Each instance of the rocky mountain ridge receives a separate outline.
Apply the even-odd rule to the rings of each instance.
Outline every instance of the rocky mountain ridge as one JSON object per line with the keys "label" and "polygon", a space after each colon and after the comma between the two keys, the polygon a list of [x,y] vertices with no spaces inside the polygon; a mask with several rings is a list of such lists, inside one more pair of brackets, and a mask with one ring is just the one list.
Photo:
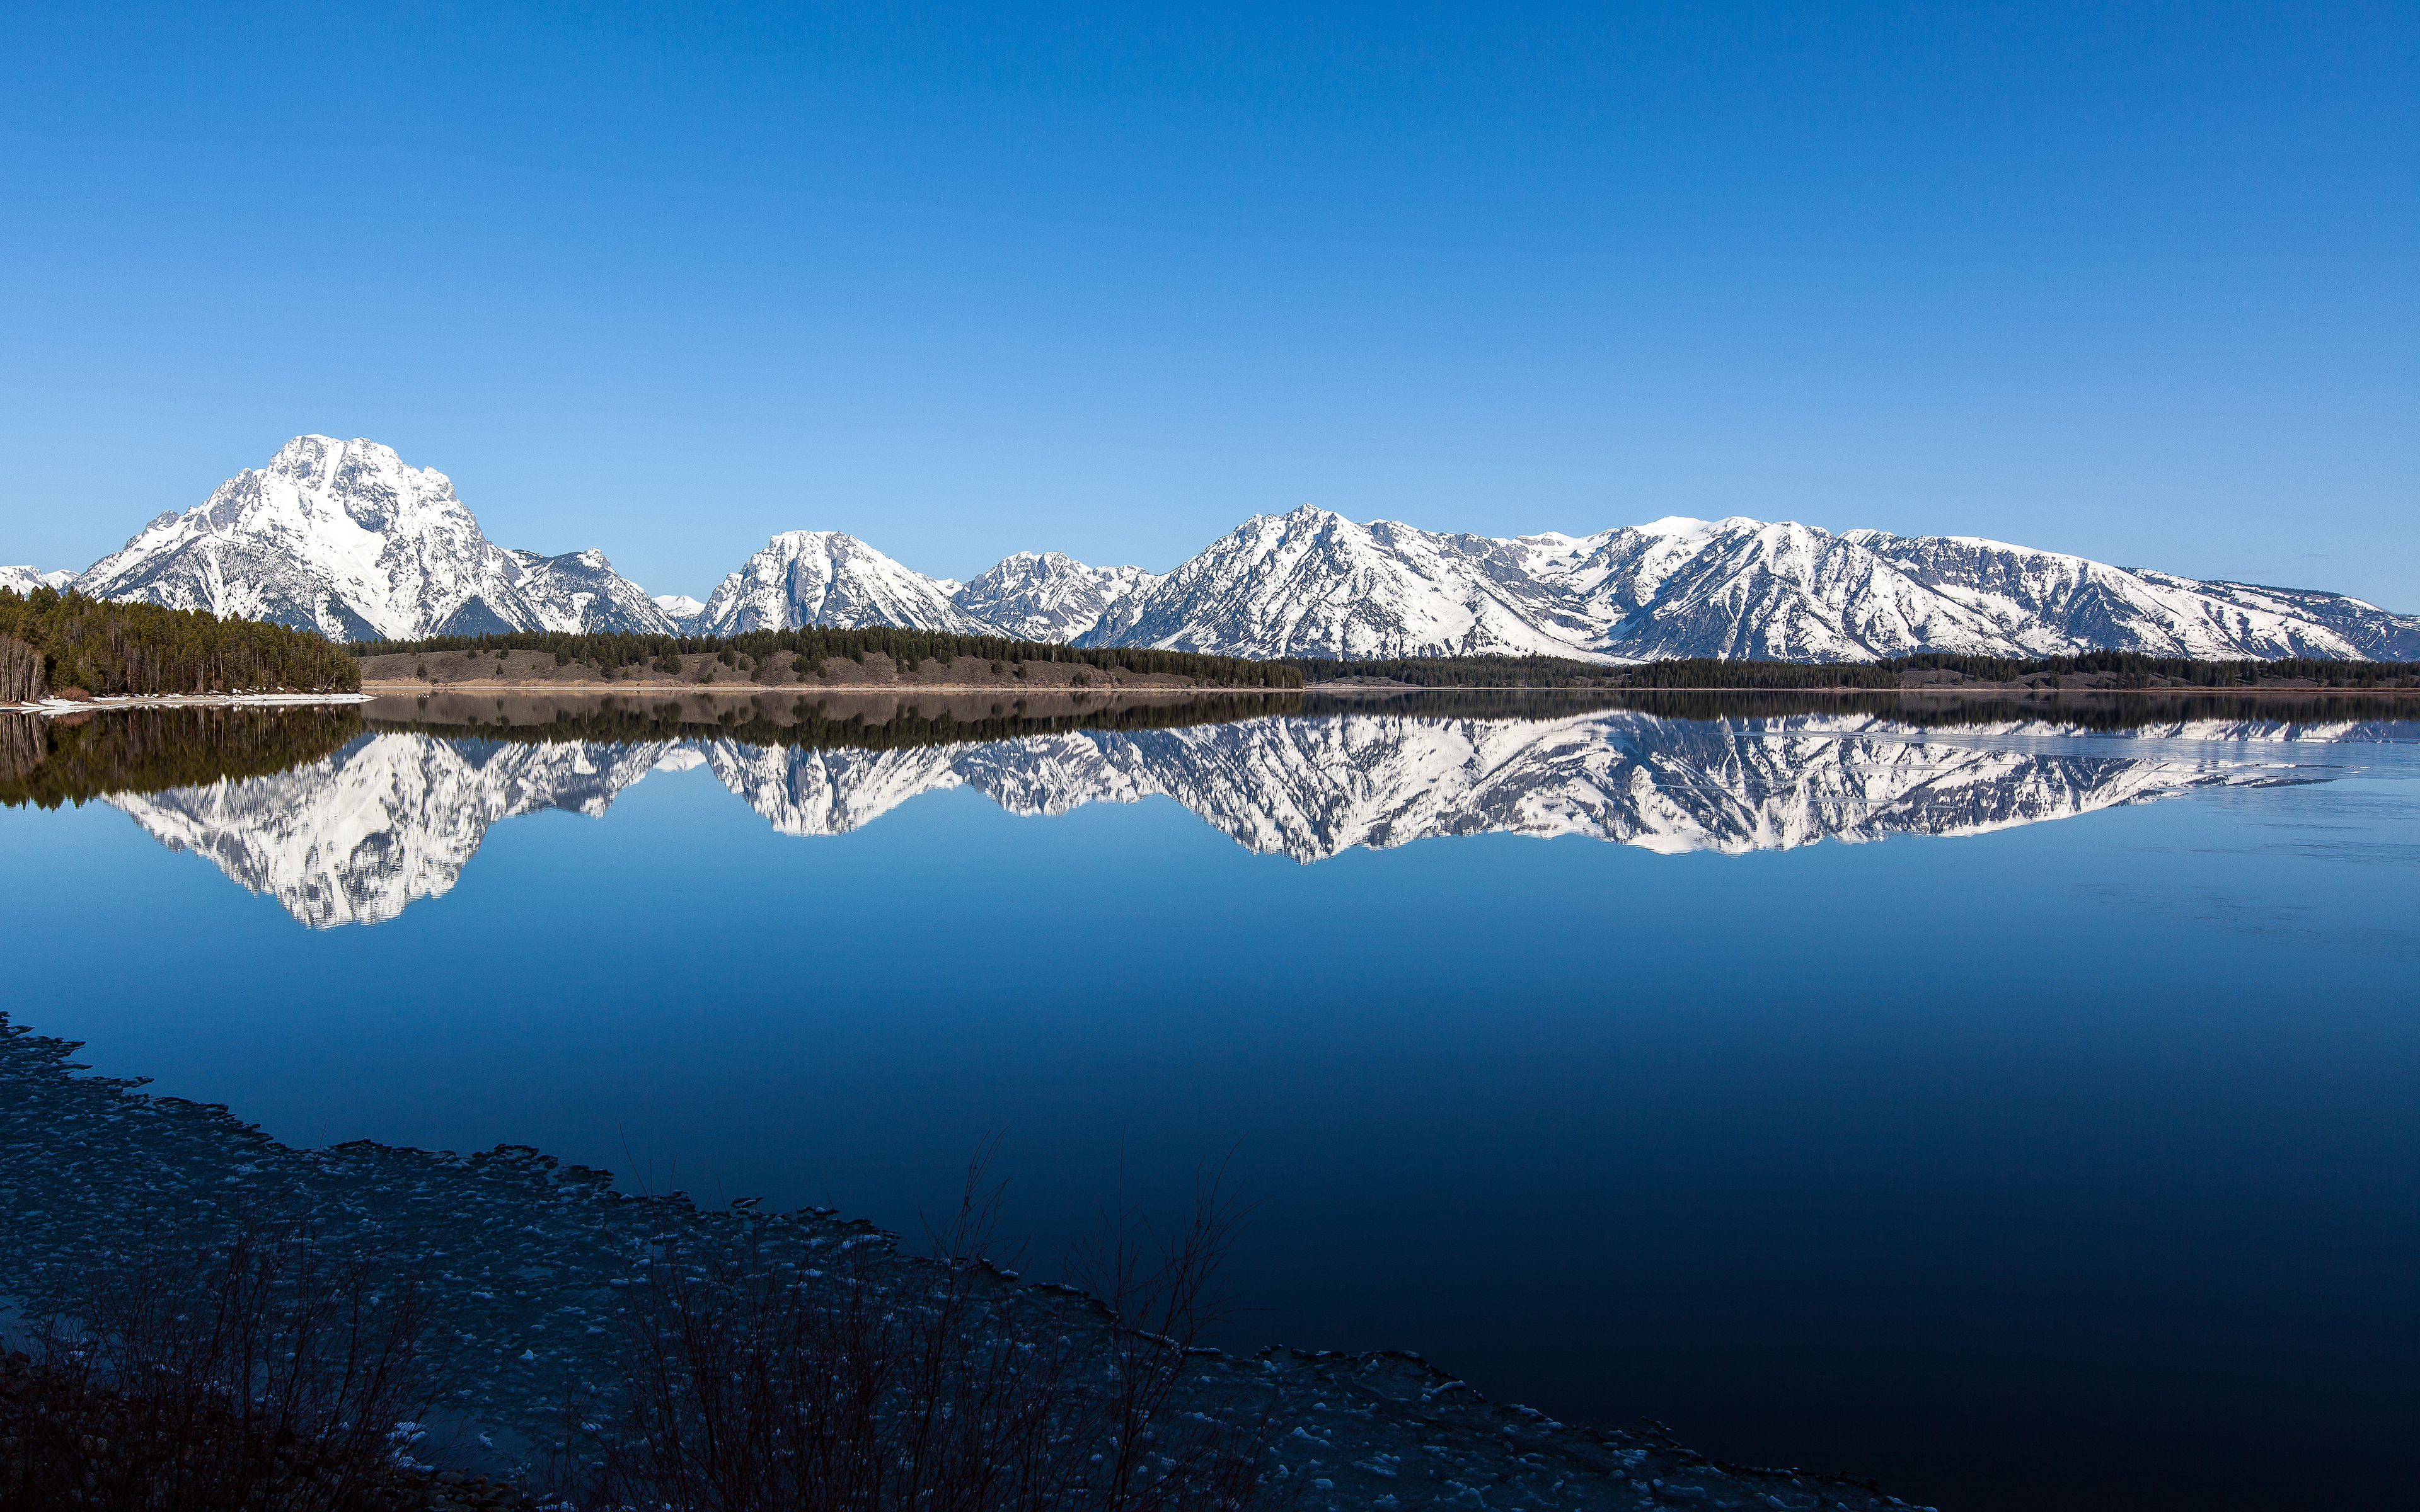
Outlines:
{"label": "rocky mountain ridge", "polygon": [[43,571],[29,565],[0,565],[0,588],[9,589],[22,594],[29,594],[39,587],[46,586],[62,591],[73,584],[78,575],[69,570]]}
{"label": "rocky mountain ridge", "polygon": [[[594,549],[550,557],[489,544],[442,473],[410,467],[376,442],[301,436],[183,514],[165,514],[72,583],[85,594],[268,619],[349,640],[537,629],[726,635],[810,625],[881,625],[1100,645],[1141,645],[1253,657],[1362,658],[1480,654],[1546,655],[1615,664],[1684,656],[1838,662],[1931,651],[2021,657],[2108,649],[2212,658],[2420,659],[2420,619],[2331,593],[2187,579],[1971,537],[1830,532],[1799,523],[1673,517],[1577,536],[1553,532],[1509,538],[1428,532],[1384,519],[1362,525],[1314,506],[1250,519],[1168,574],[1089,565],[1059,552],[1017,552],[967,583],[923,575],[842,532],[783,531],[725,578],[707,600],[645,594]],[[62,576],[8,567],[0,582],[23,590]]]}
{"label": "rocky mountain ridge", "polygon": [[529,630],[668,632],[671,624],[643,592],[614,572],[602,553],[592,549],[551,557],[489,543],[444,474],[406,465],[393,450],[371,441],[305,435],[287,442],[265,468],[245,470],[192,510],[158,516],[121,548],[76,577],[73,586],[93,598],[142,601],[318,630],[338,640]]}

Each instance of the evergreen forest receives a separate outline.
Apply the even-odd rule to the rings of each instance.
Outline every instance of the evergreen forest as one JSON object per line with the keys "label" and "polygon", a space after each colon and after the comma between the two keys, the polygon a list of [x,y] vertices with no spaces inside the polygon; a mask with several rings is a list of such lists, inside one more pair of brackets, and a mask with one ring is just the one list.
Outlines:
{"label": "evergreen forest", "polygon": [[785,651],[815,667],[837,657],[861,662],[869,654],[892,657],[905,673],[914,674],[925,660],[949,662],[964,656],[1006,665],[1028,662],[1065,663],[1140,675],[1181,676],[1211,686],[1248,688],[1299,688],[1303,676],[1295,664],[1139,647],[1078,648],[1063,644],[880,626],[851,628],[811,626],[789,630],[760,630],[729,637],[537,632],[349,642],[344,649],[355,657],[458,651],[521,651],[552,654],[558,666],[595,665],[609,677],[633,666],[677,673],[677,656],[707,653],[732,667],[746,657],[762,679],[767,658]]}
{"label": "evergreen forest", "polygon": [[283,690],[323,692],[357,690],[360,670],[353,658],[317,633],[260,622],[144,604],[101,601],[43,586],[27,594],[0,588],[0,702],[35,702],[50,692],[73,687],[100,696],[146,696]]}
{"label": "evergreen forest", "polygon": [[2205,660],[2100,650],[2074,656],[2014,658],[1929,653],[1866,662],[1804,663],[1745,659],[1675,658],[1627,666],[1611,666],[1549,656],[1453,656],[1363,660],[1294,659],[1308,687],[1348,679],[1379,679],[1421,687],[1473,687],[1738,689],[1899,688],[1902,673],[1946,672],[1981,682],[2016,683],[2042,676],[2094,675],[2116,688],[2150,688],[2155,678],[2212,689],[2305,680],[2332,689],[2420,687],[2420,663],[2342,661],[2309,657],[2271,660]]}

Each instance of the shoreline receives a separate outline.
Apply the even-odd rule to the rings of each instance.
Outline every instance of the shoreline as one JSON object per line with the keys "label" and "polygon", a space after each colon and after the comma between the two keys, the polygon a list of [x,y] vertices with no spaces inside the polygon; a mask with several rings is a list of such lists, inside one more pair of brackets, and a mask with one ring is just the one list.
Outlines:
{"label": "shoreline", "polygon": [[[2142,688],[2034,688],[2003,685],[1929,685],[1893,688],[1832,686],[1784,688],[1727,687],[1546,687],[1520,685],[1419,685],[1326,682],[1295,688],[1123,684],[1097,687],[1030,687],[1024,692],[1102,699],[1258,697],[1280,693],[1391,696],[1466,692],[1514,693],[1561,697],[1697,693],[1737,695],[1950,697],[1983,696],[2013,697],[2051,703],[2110,697],[2354,697],[2420,700],[2420,688],[2278,686],[2206,687],[2187,685]],[[822,697],[997,693],[1006,689],[1000,684],[892,682],[886,684],[705,684],[673,681],[561,682],[483,679],[434,684],[422,681],[364,681],[359,691],[324,693],[271,692],[106,696],[0,704],[0,711],[54,717],[100,711],[150,708],[263,707],[363,704],[383,698],[445,695],[564,695],[672,694],[713,698],[815,693]]]}
{"label": "shoreline", "polygon": [[1225,695],[1258,696],[1303,689],[1219,686],[1195,687],[1130,684],[1092,687],[1036,685],[892,682],[888,684],[854,683],[704,684],[672,681],[618,681],[610,683],[497,680],[469,680],[433,684],[418,681],[364,680],[363,697],[432,696],[441,694],[671,693],[699,696],[765,696],[783,693],[803,694],[812,689],[819,696],[886,696],[931,693],[999,693],[1004,691],[1057,695],[1085,694],[1096,697],[1144,695],[1194,697]]}
{"label": "shoreline", "polygon": [[[1460,684],[1428,685],[1342,682],[1307,684],[1299,687],[1116,684],[1101,687],[1032,686],[1023,691],[1103,697],[1141,695],[1259,696],[1280,693],[1427,694],[1451,692],[1510,692],[1558,696],[1684,693],[1868,696],[2002,695],[2044,700],[2132,696],[2420,697],[2420,688],[2273,685],[2217,687],[2180,685],[2136,688],[2088,687],[2040,688],[2014,685],[1982,684],[1869,687],[1834,685],[1791,687],[1720,686],[1669,686],[1618,687]],[[676,693],[709,697],[814,692],[821,696],[934,693],[991,693],[1018,690],[1020,685],[995,683],[699,683],[670,681],[564,682],[484,679],[433,684],[418,680],[364,680],[362,697],[517,693]]]}
{"label": "shoreline", "polygon": [[[222,1104],[183,1100],[82,1072],[70,1042],[1,1013],[0,1087],[20,1108],[37,1157],[0,1168],[0,1198],[27,1220],[0,1232],[0,1261],[48,1287],[44,1301],[75,1299],[94,1270],[29,1260],[132,1246],[161,1254],[148,1215],[160,1191],[221,1193],[235,1182],[271,1224],[338,1210],[375,1282],[405,1276],[424,1234],[442,1243],[458,1272],[432,1284],[435,1326],[422,1337],[454,1387],[456,1473],[510,1474],[515,1454],[473,1436],[496,1428],[529,1438],[556,1430],[566,1391],[582,1381],[624,1381],[662,1355],[621,1353],[607,1330],[563,1323],[566,1306],[610,1319],[648,1282],[644,1246],[662,1238],[708,1253],[743,1239],[775,1262],[829,1265],[853,1284],[921,1294],[939,1273],[968,1276],[977,1306],[1010,1308],[1069,1345],[1084,1368],[1115,1360],[1112,1314],[1084,1292],[981,1262],[947,1273],[870,1221],[811,1206],[751,1211],[699,1202],[697,1193],[622,1190],[614,1176],[520,1144],[455,1152],[357,1139],[314,1149],[283,1143]],[[1597,1509],[1683,1505],[1822,1507],[1848,1512],[1931,1512],[1930,1503],[1889,1498],[1868,1477],[1744,1465],[1684,1448],[1657,1426],[1636,1429],[1571,1425],[1497,1398],[1416,1352],[1311,1350],[1270,1342],[1248,1353],[1201,1347],[1167,1399],[1171,1416],[1243,1410],[1267,1424],[1257,1452],[1286,1443],[1315,1444],[1334,1493],[1317,1505],[1387,1506],[1400,1491],[1483,1484],[1498,1504]],[[863,1246],[845,1272],[830,1257]],[[477,1278],[525,1276],[510,1288]]]}
{"label": "shoreline", "polygon": [[1322,683],[1306,685],[1298,691],[1333,694],[1343,692],[1394,693],[1480,692],[1522,692],[1559,695],[1633,695],[1657,693],[1932,696],[1982,694],[2028,697],[2047,702],[2060,699],[2125,696],[2241,696],[2244,695],[2397,697],[2420,698],[2420,687],[2330,687],[2319,686],[2273,685],[2225,687],[2180,685],[2136,688],[2087,687],[2043,688],[2004,684],[1922,685],[1889,687],[1869,687],[1836,685],[1787,687],[1693,686],[1542,687],[1519,685],[1424,685]]}
{"label": "shoreline", "polygon": [[36,714],[53,717],[101,710],[195,707],[294,706],[367,703],[375,697],[365,691],[328,693],[239,693],[186,695],[105,696],[81,700],[52,698],[37,702],[0,704],[0,712]]}

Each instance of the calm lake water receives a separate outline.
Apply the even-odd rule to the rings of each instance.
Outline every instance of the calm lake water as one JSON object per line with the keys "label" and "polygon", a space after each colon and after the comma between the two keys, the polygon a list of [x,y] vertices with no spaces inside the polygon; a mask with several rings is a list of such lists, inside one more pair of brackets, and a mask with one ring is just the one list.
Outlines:
{"label": "calm lake water", "polygon": [[1683,1442],[1731,1460],[1858,1471],[1943,1508],[2408,1505],[2420,1297],[2420,726],[2339,707],[2273,721],[2207,709],[2048,717],[1773,702],[1618,704],[1468,699],[1225,718],[1189,711],[801,710],[380,704],[361,727],[259,715],[213,756],[179,726],[59,731],[44,762],[18,753],[13,793],[90,800],[0,810],[0,910],[13,949],[2,1003],[17,1022],[84,1041],[83,1062],[231,1110],[292,1146],[357,1139],[460,1151],[516,1142],[700,1197],[824,1205],[912,1230],[987,1132],[1001,1131],[1038,1272],[1117,1180],[1165,1194],[1229,1146],[1264,1206],[1238,1262],[1250,1314],[1230,1342],[1418,1350],[1492,1395],[1581,1423],[1659,1419]]}

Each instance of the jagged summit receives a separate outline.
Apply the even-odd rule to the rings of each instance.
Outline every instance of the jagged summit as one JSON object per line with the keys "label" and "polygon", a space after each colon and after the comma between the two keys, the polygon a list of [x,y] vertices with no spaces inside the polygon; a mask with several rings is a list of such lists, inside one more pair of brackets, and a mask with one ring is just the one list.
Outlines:
{"label": "jagged summit", "polygon": [[1359,525],[1331,511],[1306,505],[1283,516],[1257,516],[1175,570],[1136,600],[1131,624],[1115,630],[1096,630],[1085,643],[1135,643],[1228,655],[1367,657],[1538,652],[1567,656],[1590,655],[1590,626],[1572,616],[1529,568],[1535,552],[1521,542],[1425,532],[1389,520]]}
{"label": "jagged summit", "polygon": [[602,554],[592,550],[548,557],[490,544],[443,473],[405,464],[394,450],[374,441],[303,435],[286,442],[265,468],[245,470],[188,512],[161,515],[121,548],[79,576],[75,586],[94,597],[138,600],[318,629],[337,640],[520,630],[661,630],[670,625],[639,588],[617,576]]}
{"label": "jagged summit", "polygon": [[56,590],[63,590],[72,584],[77,575],[70,570],[43,571],[28,565],[0,565],[0,587],[28,594],[38,588],[47,586]]}
{"label": "jagged summit", "polygon": [[[1624,662],[1689,656],[1834,662],[1930,651],[2020,656],[2115,649],[2189,656],[2420,659],[2420,620],[2335,594],[2193,579],[1969,536],[1903,536],[1733,517],[1712,520],[1675,516],[1578,536],[1554,532],[1508,538],[1431,532],[1384,518],[1360,524],[1314,504],[1250,519],[1165,576],[1133,566],[1094,568],[1061,552],[1017,552],[965,584],[919,573],[843,532],[783,531],[721,581],[706,603],[675,594],[650,598],[594,549],[547,557],[489,544],[443,473],[408,466],[387,446],[302,435],[191,510],[161,515],[117,552],[73,579],[83,592],[316,627],[336,639],[542,629],[725,634],[811,625],[884,625],[1103,645],[1145,645],[1237,656],[1358,658],[1501,653]],[[0,581],[26,589],[59,577],[8,567]]]}
{"label": "jagged summit", "polygon": [[1071,642],[1108,624],[1124,629],[1129,605],[1163,579],[1138,566],[1092,567],[1061,552],[1016,552],[963,586],[952,598],[957,609],[1007,633],[1032,640]]}
{"label": "jagged summit", "polygon": [[968,634],[998,634],[997,628],[960,610],[951,600],[961,584],[919,574],[851,536],[839,532],[792,531],[780,532],[718,586],[695,622],[699,633],[722,635],[814,625],[846,627],[886,625]]}
{"label": "jagged summit", "polygon": [[1089,643],[1133,643],[1245,656],[1308,656],[1344,658],[1488,653],[1555,655],[1618,662],[1693,656],[1833,662],[1931,651],[2021,656],[2111,648],[2196,657],[2420,658],[2420,620],[2336,594],[2205,582],[1967,537],[1906,537],[1732,517],[1710,521],[1678,516],[1580,537],[1553,532],[1507,539],[1432,532],[1384,519],[1360,526],[1331,512],[1305,506],[1284,516],[1255,517],[1131,602],[1131,625],[1087,637]]}

